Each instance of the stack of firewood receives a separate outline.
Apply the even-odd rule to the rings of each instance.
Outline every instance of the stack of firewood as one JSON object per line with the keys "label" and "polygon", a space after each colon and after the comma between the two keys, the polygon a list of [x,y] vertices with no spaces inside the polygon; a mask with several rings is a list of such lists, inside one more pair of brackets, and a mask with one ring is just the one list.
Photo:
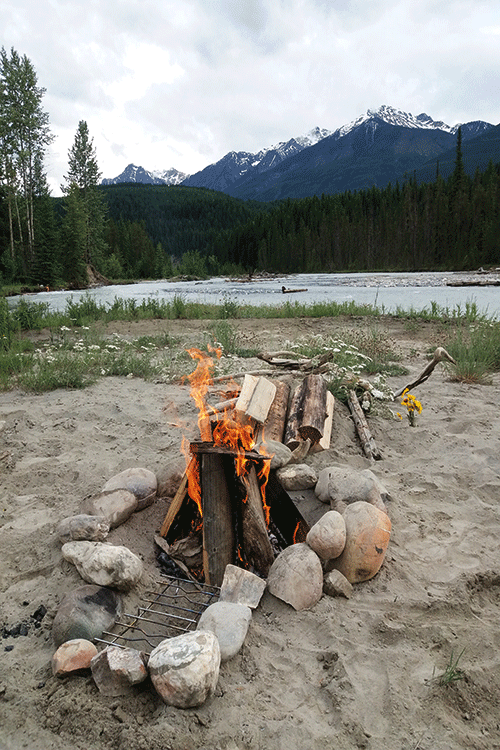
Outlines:
{"label": "stack of firewood", "polygon": [[257,442],[262,440],[283,442],[293,451],[307,440],[311,450],[323,450],[329,448],[332,430],[335,398],[327,389],[325,379],[319,374],[312,373],[304,377],[291,395],[289,384],[281,380],[270,380],[263,376],[245,374],[239,394],[208,408],[214,420],[220,419],[220,415],[251,427]]}

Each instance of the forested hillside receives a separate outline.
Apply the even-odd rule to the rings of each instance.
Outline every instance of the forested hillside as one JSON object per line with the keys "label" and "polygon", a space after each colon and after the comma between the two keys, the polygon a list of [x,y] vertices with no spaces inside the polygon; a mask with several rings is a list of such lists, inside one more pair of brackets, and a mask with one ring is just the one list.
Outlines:
{"label": "forested hillside", "polygon": [[490,164],[484,173],[477,172],[473,178],[466,176],[459,154],[453,172],[446,182],[440,175],[433,183],[419,184],[414,177],[406,183],[385,188],[293,200],[289,199],[276,204],[270,213],[262,216],[260,221],[236,228],[230,237],[219,245],[219,258],[223,261],[241,265],[248,269],[288,272],[333,272],[371,270],[460,270],[500,264],[500,165]]}

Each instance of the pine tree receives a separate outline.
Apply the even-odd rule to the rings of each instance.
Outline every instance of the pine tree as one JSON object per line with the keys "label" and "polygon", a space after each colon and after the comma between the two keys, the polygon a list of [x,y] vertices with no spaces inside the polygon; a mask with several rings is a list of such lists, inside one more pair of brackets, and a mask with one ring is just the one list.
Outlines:
{"label": "pine tree", "polygon": [[67,193],[65,203],[66,214],[63,222],[62,233],[63,244],[65,251],[62,261],[62,269],[63,277],[75,288],[81,288],[87,285],[88,281],[87,269],[83,252],[86,238],[86,217],[79,190],[76,183],[72,183]]}
{"label": "pine tree", "polygon": [[[106,247],[104,236],[105,228],[106,207],[101,195],[98,190],[98,186],[101,175],[99,171],[93,140],[89,135],[87,123],[83,120],[79,122],[74,142],[68,153],[68,173],[65,177],[66,184],[61,186],[63,193],[68,196],[72,194],[73,200],[77,196],[84,219],[85,229],[83,244],[81,250],[85,263],[100,268]],[[75,186],[78,192],[72,191]]]}
{"label": "pine tree", "polygon": [[46,150],[53,138],[50,132],[48,114],[41,108],[45,89],[39,87],[35,69],[26,55],[21,57],[13,48],[8,56],[3,46],[0,52],[0,182],[6,187],[10,233],[10,253],[13,264],[22,265],[24,275],[29,278],[35,266],[35,196],[39,188],[38,181],[43,174],[43,161]]}

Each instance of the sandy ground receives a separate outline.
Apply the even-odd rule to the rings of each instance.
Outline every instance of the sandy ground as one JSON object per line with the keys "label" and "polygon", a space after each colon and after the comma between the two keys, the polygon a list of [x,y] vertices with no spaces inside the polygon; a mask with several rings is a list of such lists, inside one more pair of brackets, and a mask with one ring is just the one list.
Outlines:
{"label": "sandy ground", "polygon": [[[337,404],[331,449],[307,459],[317,470],[337,461],[375,471],[392,495],[389,509],[393,530],[387,558],[377,577],[356,587],[351,600],[325,597],[311,610],[298,612],[266,592],[256,611],[242,652],[222,666],[216,695],[199,709],[179,710],[165,706],[147,683],[130,698],[102,698],[89,673],[64,679],[52,677],[50,661],[54,651],[50,626],[63,595],[82,583],[73,566],[63,561],[54,531],[60,518],[80,512],[85,498],[98,492],[112,475],[131,466],[145,466],[160,475],[178,461],[181,437],[196,415],[186,386],[147,383],[136,379],[106,378],[86,390],[35,395],[13,392],[0,394],[0,419],[6,422],[0,434],[0,626],[9,629],[18,623],[29,622],[28,635],[0,639],[0,748],[99,750],[311,750],[365,748],[372,750],[486,750],[500,747],[500,573],[499,540],[500,453],[499,378],[485,386],[451,383],[440,365],[428,381],[414,391],[425,407],[416,427],[380,416],[370,417],[370,427],[384,459],[372,465],[363,457],[347,409]],[[154,533],[164,518],[168,502],[162,498],[109,535],[111,543],[126,544],[143,559],[149,576],[155,575]],[[304,333],[334,332],[338,323],[322,321],[242,321],[242,336],[269,349]],[[425,368],[427,349],[440,343],[438,332],[431,326],[408,332],[402,324],[389,324],[386,333],[400,349],[411,375],[389,381],[394,390]],[[180,322],[121,325],[121,333],[159,332],[166,325],[186,342],[199,336],[203,323]],[[465,678],[445,687],[431,680],[465,649],[460,662]],[[305,516],[314,521],[327,507],[299,492],[294,498]],[[31,617],[42,604],[48,611],[37,629]]]}

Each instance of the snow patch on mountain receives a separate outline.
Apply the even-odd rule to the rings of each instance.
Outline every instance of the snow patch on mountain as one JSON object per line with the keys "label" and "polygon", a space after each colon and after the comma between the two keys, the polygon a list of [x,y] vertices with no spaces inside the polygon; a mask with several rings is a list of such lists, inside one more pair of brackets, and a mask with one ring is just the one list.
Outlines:
{"label": "snow patch on mountain", "polygon": [[441,121],[434,121],[429,115],[422,113],[416,116],[385,104],[376,109],[368,109],[366,113],[357,118],[353,121],[338,128],[333,134],[338,138],[343,137],[356,128],[368,121],[379,120],[392,125],[410,128],[427,129],[437,129],[452,133],[458,130],[459,125],[452,127]]}

